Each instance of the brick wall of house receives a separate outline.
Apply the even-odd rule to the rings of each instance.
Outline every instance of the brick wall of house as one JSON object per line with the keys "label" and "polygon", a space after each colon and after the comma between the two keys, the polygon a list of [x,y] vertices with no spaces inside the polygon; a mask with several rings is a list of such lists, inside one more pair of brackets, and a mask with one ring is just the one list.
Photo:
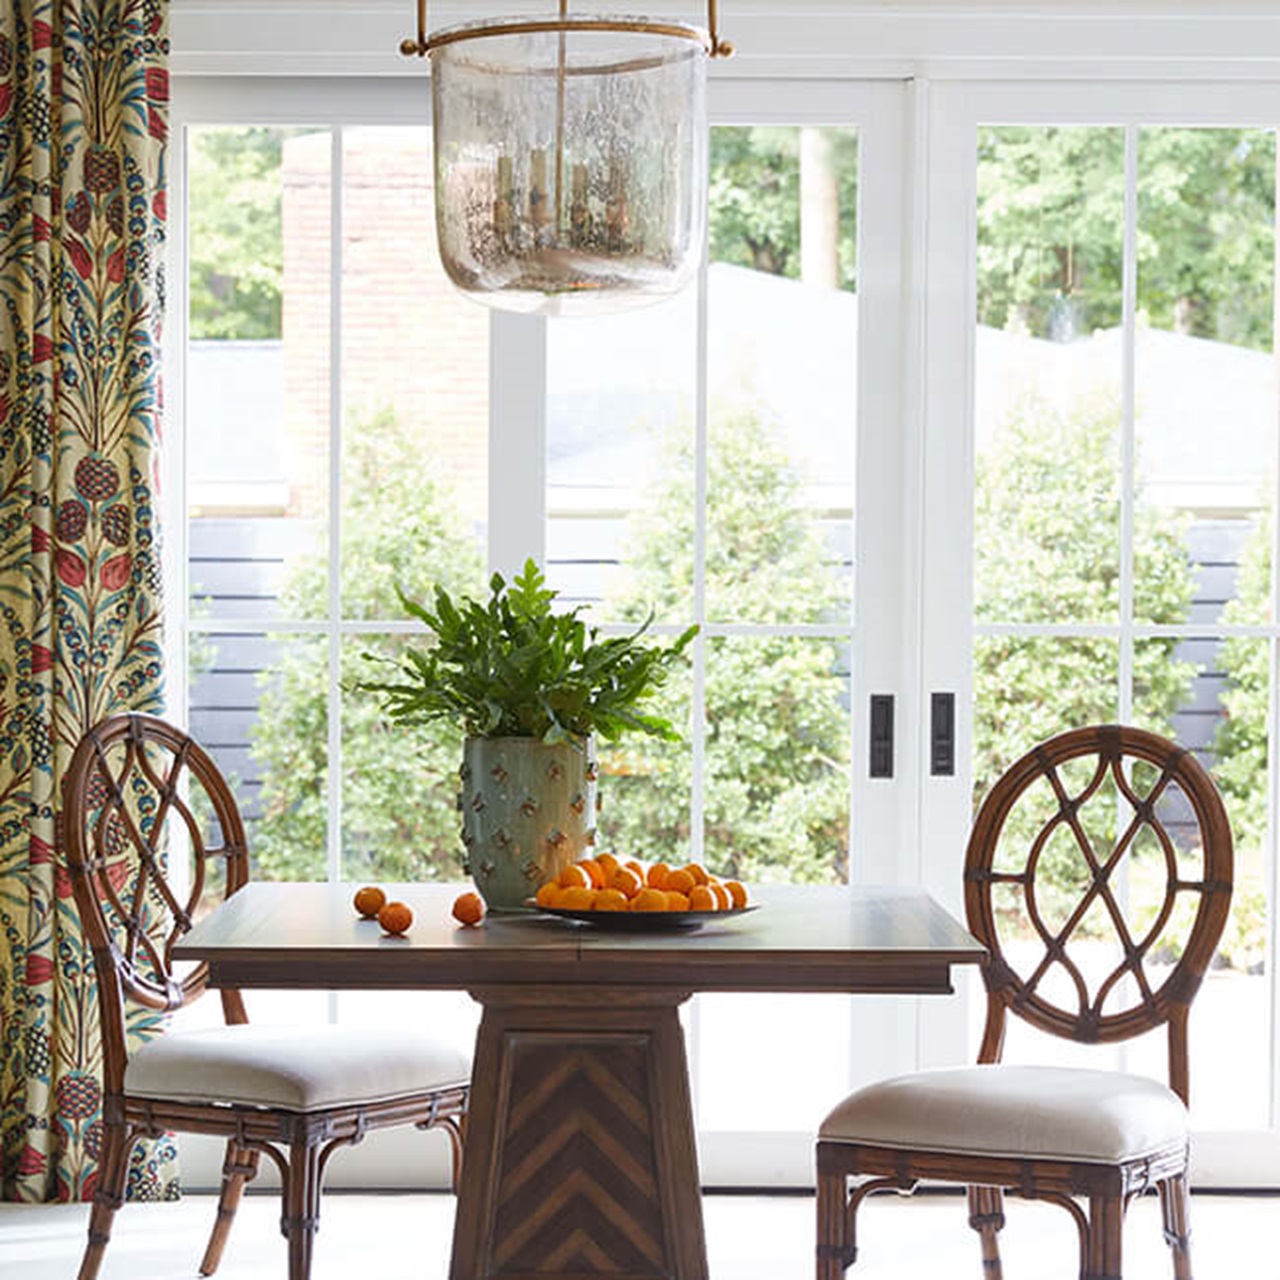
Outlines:
{"label": "brick wall of house", "polygon": [[[430,137],[427,130],[369,127],[345,131],[342,159],[342,391],[345,423],[352,424],[387,406],[422,439],[424,462],[446,475],[465,517],[483,525],[487,505],[488,311],[456,293],[440,265],[434,234]],[[283,157],[285,420],[287,466],[295,482],[291,515],[317,515],[325,510],[329,413],[332,155],[328,131],[288,139]]]}

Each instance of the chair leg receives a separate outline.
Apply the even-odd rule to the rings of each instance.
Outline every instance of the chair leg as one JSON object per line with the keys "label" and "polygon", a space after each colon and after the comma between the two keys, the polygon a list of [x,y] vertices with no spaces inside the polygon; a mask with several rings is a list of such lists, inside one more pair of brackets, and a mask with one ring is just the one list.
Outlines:
{"label": "chair leg", "polygon": [[463,1115],[441,1122],[448,1136],[451,1146],[451,1187],[454,1194],[458,1192],[464,1156],[467,1116]]}
{"label": "chair leg", "polygon": [[201,1275],[208,1276],[214,1274],[220,1262],[242,1195],[245,1184],[257,1175],[260,1156],[259,1152],[239,1147],[234,1141],[229,1139],[224,1159],[221,1188],[215,1221],[199,1270]]}
{"label": "chair leg", "polygon": [[997,1187],[979,1186],[970,1186],[968,1190],[969,1212],[969,1224],[980,1236],[984,1280],[1002,1280],[1002,1269],[997,1236],[1005,1224],[1002,1189]]}
{"label": "chair leg", "polygon": [[97,1277],[110,1236],[114,1215],[123,1202],[127,1179],[128,1159],[136,1134],[127,1124],[105,1122],[98,1167],[98,1177],[88,1229],[88,1239],[78,1274],[78,1280],[93,1280]]}
{"label": "chair leg", "polygon": [[321,1162],[319,1144],[303,1140],[291,1144],[287,1174],[284,1180],[281,1229],[288,1242],[288,1280],[309,1280],[314,1236],[318,1228]]}
{"label": "chair leg", "polygon": [[1081,1280],[1122,1280],[1122,1236],[1125,1203],[1122,1196],[1095,1195],[1090,1197],[1090,1206],[1085,1263]]}
{"label": "chair leg", "polygon": [[846,1270],[854,1261],[856,1250],[852,1240],[852,1217],[847,1204],[847,1180],[844,1174],[819,1170],[817,1178],[816,1212],[817,1216],[816,1280],[842,1280]]}
{"label": "chair leg", "polygon": [[1193,1280],[1191,1266],[1189,1208],[1189,1191],[1186,1174],[1184,1174],[1159,1182],[1158,1189],[1161,1204],[1165,1239],[1172,1249],[1174,1280]]}

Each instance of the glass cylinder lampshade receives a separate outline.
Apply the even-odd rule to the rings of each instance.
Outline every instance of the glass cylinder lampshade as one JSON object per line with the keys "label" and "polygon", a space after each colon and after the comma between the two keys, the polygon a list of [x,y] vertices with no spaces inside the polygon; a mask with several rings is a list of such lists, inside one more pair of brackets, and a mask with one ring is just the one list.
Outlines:
{"label": "glass cylinder lampshade", "polygon": [[460,290],[494,307],[521,312],[570,315],[615,310],[658,300],[683,288],[698,268],[704,241],[707,151],[705,34],[697,29],[647,23],[644,19],[565,18],[545,30],[523,18],[497,19],[450,29],[431,38],[437,236],[445,270]]}

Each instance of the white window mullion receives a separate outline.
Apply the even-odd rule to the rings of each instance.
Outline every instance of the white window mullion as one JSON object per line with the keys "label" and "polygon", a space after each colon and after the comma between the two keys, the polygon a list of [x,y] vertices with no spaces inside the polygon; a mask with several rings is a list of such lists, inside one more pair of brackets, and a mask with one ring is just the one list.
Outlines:
{"label": "white window mullion", "polygon": [[693,647],[693,659],[690,737],[692,761],[692,793],[690,799],[690,843],[693,860],[701,862],[704,856],[705,784],[706,669],[709,639],[706,634],[707,622],[706,577],[709,427],[708,256],[705,252],[697,281],[694,447],[694,501],[693,594],[694,620],[702,629],[701,641]]}
{"label": "white window mullion", "polygon": [[329,625],[326,640],[326,658],[328,674],[327,714],[328,776],[327,807],[327,877],[331,882],[341,878],[342,812],[341,621],[342,609],[341,561],[342,459],[342,428],[343,395],[342,382],[343,248],[343,130],[338,126],[331,131],[330,196],[329,397],[328,609]]}
{"label": "white window mullion", "polygon": [[1120,724],[1129,724],[1133,720],[1134,622],[1134,542],[1136,487],[1136,331],[1137,274],[1138,151],[1138,126],[1130,122],[1125,128],[1124,161],[1124,200],[1122,246],[1122,376],[1119,603],[1120,621],[1118,716]]}
{"label": "white window mullion", "polygon": [[[1268,1040],[1270,1054],[1269,1075],[1270,1087],[1268,1123],[1274,1128],[1280,1126],[1280,984],[1276,980],[1276,959],[1280,953],[1280,859],[1277,855],[1277,835],[1280,830],[1280,752],[1276,748],[1276,738],[1280,721],[1280,639],[1272,628],[1268,649],[1269,662],[1267,767],[1268,817],[1265,841],[1267,871],[1265,879],[1268,913],[1264,970],[1271,978],[1268,994],[1271,1034]],[[1270,461],[1272,518],[1271,541],[1271,577],[1268,619],[1280,618],[1277,607],[1280,602],[1280,425],[1278,421],[1272,457]],[[1273,262],[1273,362],[1280,372],[1280,234],[1276,234]],[[1280,130],[1276,130],[1277,157],[1276,182],[1280,192]],[[1280,233],[1280,205],[1278,201],[1275,228]]]}

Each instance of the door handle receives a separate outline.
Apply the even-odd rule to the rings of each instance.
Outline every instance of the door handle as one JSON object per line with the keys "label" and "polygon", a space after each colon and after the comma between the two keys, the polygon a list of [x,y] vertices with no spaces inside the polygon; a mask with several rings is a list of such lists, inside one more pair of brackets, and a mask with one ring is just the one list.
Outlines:
{"label": "door handle", "polygon": [[951,692],[933,692],[931,697],[930,750],[930,771],[933,776],[953,776],[955,772],[955,694]]}
{"label": "door handle", "polygon": [[874,778],[892,778],[894,771],[894,696],[885,694],[871,694],[870,699],[870,722],[869,777]]}

